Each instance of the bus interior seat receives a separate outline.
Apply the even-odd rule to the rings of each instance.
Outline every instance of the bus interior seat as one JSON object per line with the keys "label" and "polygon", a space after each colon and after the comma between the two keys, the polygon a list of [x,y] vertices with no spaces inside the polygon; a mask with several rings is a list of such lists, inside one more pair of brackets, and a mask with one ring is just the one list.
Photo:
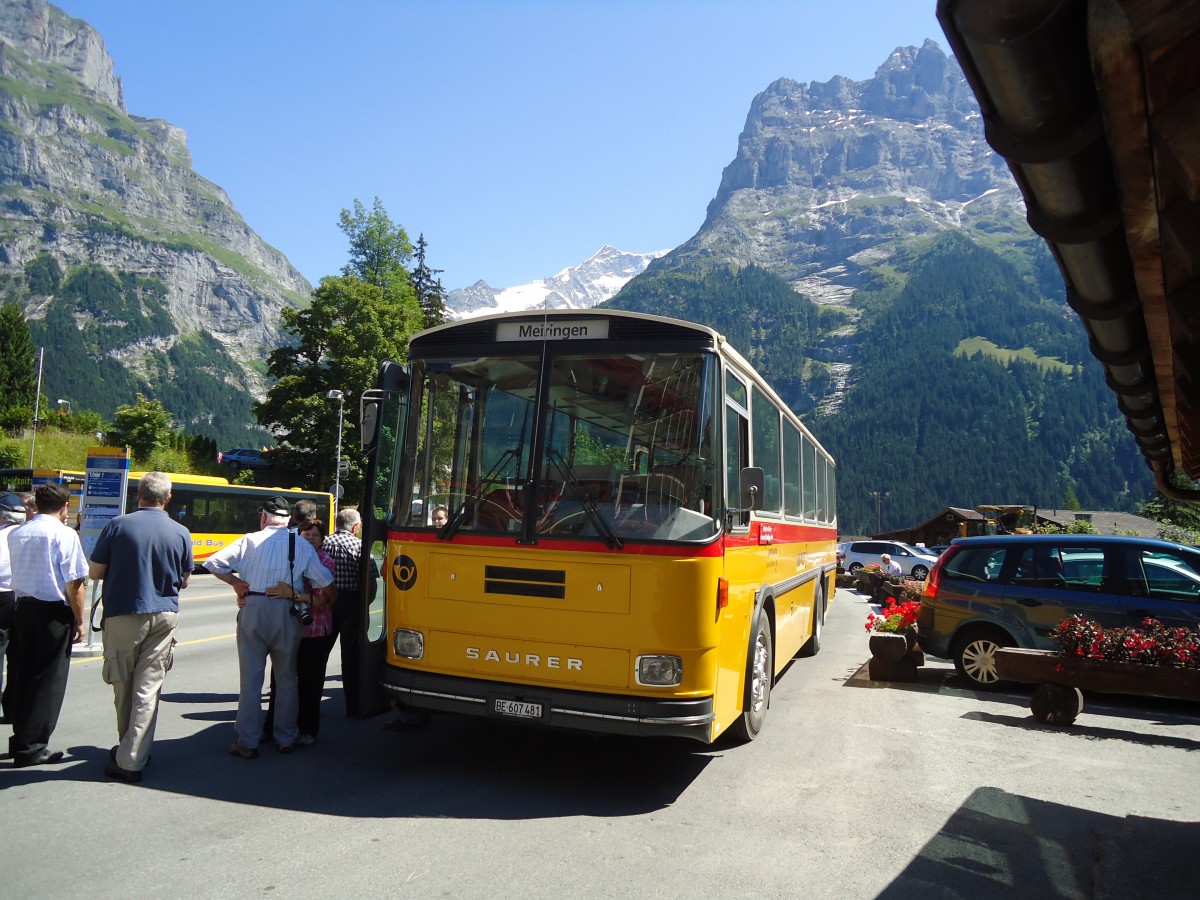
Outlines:
{"label": "bus interior seat", "polygon": [[476,527],[482,530],[509,531],[512,522],[520,520],[521,516],[519,509],[519,496],[516,491],[508,488],[497,488],[488,493],[480,504],[476,518]]}

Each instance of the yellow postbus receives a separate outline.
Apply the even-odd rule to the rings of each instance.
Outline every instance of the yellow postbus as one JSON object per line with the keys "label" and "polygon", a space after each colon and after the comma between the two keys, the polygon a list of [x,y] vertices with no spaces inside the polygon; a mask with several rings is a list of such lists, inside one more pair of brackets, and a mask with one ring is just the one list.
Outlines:
{"label": "yellow postbus", "polygon": [[[219,477],[165,472],[172,480],[172,497],[166,508],[167,513],[189,529],[192,535],[194,561],[198,567],[214,553],[249,532],[259,530],[259,510],[265,500],[280,495],[291,504],[304,498],[316,502],[319,517],[325,522],[328,530],[332,531],[331,513],[334,506],[331,493],[290,488],[233,484]],[[136,495],[139,479],[143,472],[130,472],[126,506],[127,511],[136,508]]]}
{"label": "yellow postbus", "polygon": [[[410,706],[588,731],[688,737],[709,743],[728,729],[749,740],[763,727],[774,681],[794,656],[816,654],[835,575],[834,461],[769,386],[718,332],[704,326],[649,315],[591,310],[504,314],[440,326],[412,338],[407,367],[385,362],[378,387],[363,397],[364,445],[368,455],[367,542],[382,577],[367,580],[369,662],[386,693]],[[446,509],[447,524],[432,525],[436,508]]]}
{"label": "yellow postbus", "polygon": [[[273,496],[282,496],[291,504],[301,499],[309,499],[317,504],[319,516],[331,531],[332,496],[329,492],[309,491],[296,488],[266,487],[232,484],[225,478],[179,473],[166,473],[172,481],[172,496],[167,508],[168,513],[192,532],[194,560],[197,566],[218,550],[250,531],[258,530],[260,505]],[[83,471],[55,470],[0,469],[0,482],[6,490],[28,491],[42,483],[56,483],[66,485],[71,492],[70,521],[77,521],[80,499],[85,488],[86,475]],[[126,511],[136,508],[136,493],[139,479],[143,472],[130,472],[126,501]]]}

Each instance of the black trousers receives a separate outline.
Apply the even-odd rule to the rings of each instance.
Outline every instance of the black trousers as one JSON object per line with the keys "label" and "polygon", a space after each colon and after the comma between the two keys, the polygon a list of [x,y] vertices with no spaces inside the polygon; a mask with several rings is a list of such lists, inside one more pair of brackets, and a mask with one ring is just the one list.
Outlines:
{"label": "black trousers", "polygon": [[10,750],[17,760],[35,757],[46,749],[57,723],[66,689],[74,628],[74,613],[63,603],[24,599],[17,602],[15,621],[17,644],[17,668],[20,675],[12,718],[14,731],[10,741]]}
{"label": "black trousers", "polygon": [[[316,736],[319,732],[320,718],[320,708],[329,657],[337,637],[335,632],[325,636],[302,638],[299,645],[296,664],[299,700],[299,705],[297,725],[300,733]],[[262,731],[264,738],[273,733],[275,690],[275,675],[272,667],[268,708]]]}
{"label": "black trousers", "polygon": [[15,710],[15,700],[14,685],[17,681],[15,617],[15,594],[11,591],[0,591],[0,653],[4,658],[0,665],[0,672],[7,671],[7,679],[0,673],[0,708],[4,721],[11,721]]}
{"label": "black trousers", "polygon": [[359,673],[362,653],[362,611],[363,603],[361,591],[338,589],[338,599],[332,608],[334,630],[340,642],[342,680],[347,716],[358,717],[359,713],[358,703],[360,683]]}

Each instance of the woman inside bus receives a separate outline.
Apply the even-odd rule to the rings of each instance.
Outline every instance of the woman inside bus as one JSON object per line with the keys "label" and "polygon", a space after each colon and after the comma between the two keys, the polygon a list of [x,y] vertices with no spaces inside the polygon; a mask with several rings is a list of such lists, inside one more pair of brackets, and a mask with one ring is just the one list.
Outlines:
{"label": "woman inside bus", "polygon": [[[299,646],[297,658],[297,671],[299,702],[297,746],[310,746],[316,743],[316,737],[319,730],[320,706],[326,674],[328,659],[338,634],[333,630],[331,603],[337,598],[335,588],[313,589],[305,578],[304,591],[312,594],[311,623],[306,626]],[[335,565],[334,560],[321,548],[327,531],[320,519],[307,519],[296,528],[298,536],[313,545],[322,564],[333,574]],[[275,693],[274,676],[272,672],[270,699],[260,743],[272,740]],[[277,588],[287,591],[289,586],[282,581]]]}

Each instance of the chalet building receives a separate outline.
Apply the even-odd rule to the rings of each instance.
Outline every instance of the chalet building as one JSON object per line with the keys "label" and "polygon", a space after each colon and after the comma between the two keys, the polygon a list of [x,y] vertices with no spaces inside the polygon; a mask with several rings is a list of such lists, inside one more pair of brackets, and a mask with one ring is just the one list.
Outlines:
{"label": "chalet building", "polygon": [[[891,531],[871,536],[877,539],[891,539],[911,544],[930,546],[949,544],[954,538],[987,533],[988,519],[973,508],[946,507],[924,522],[912,527]],[[1090,522],[1099,534],[1131,535],[1153,538],[1158,537],[1160,524],[1156,521],[1124,512],[1047,509],[1038,509],[1035,514],[1038,525],[1066,528],[1080,520]]]}

